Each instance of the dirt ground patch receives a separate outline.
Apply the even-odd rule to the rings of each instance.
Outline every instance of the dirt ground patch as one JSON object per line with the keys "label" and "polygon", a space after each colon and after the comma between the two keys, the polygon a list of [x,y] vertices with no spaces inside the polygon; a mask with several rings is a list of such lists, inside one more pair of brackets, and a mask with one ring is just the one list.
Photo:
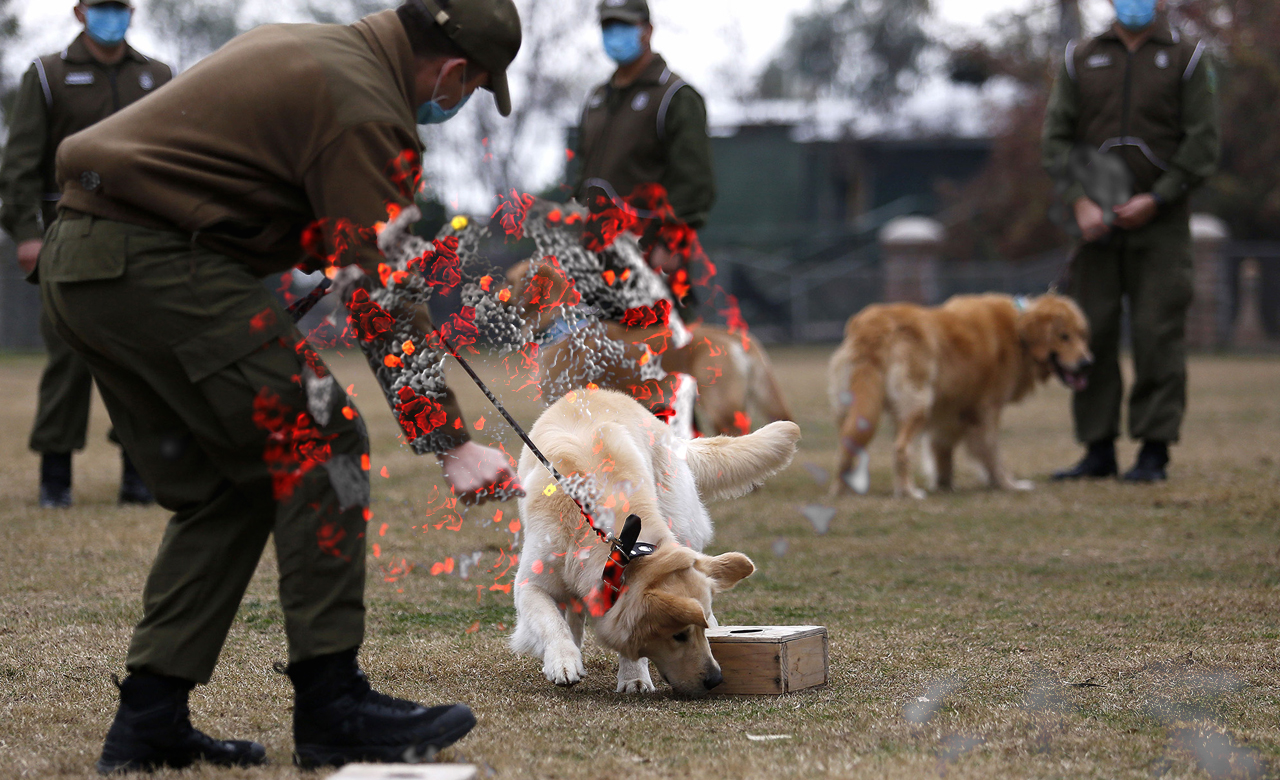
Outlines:
{"label": "dirt ground patch", "polygon": [[[829,470],[835,437],[825,397],[825,348],[777,348],[772,356],[805,437],[794,466],[751,496],[712,506],[718,533],[710,551],[742,550],[757,562],[759,573],[716,601],[722,623],[823,624],[831,631],[831,685],[778,698],[675,699],[666,693],[625,697],[613,693],[615,663],[588,638],[585,682],[565,691],[543,680],[538,661],[514,657],[504,645],[515,617],[499,558],[511,542],[515,505],[471,510],[458,531],[433,528],[426,515],[439,472],[432,459],[416,458],[396,441],[393,421],[359,356],[328,356],[343,384],[353,383],[373,437],[374,502],[372,506],[368,636],[361,658],[376,686],[429,702],[465,700],[479,713],[478,728],[444,757],[473,762],[506,778],[690,777],[1211,777],[1275,775],[1280,753],[1280,359],[1202,357],[1193,360],[1190,414],[1166,485],[1049,484],[1046,474],[1076,458],[1065,389],[1049,386],[1006,414],[1002,445],[1014,473],[1038,482],[1032,494],[989,493],[962,467],[956,492],[919,502],[891,499],[886,435],[872,449],[872,496],[840,499],[829,533],[817,536],[799,508],[826,499],[807,463]],[[0,355],[0,508],[0,777],[89,777],[116,702],[109,674],[121,673],[131,626],[139,616],[141,586],[167,516],[163,510],[115,507],[119,455],[106,441],[107,414],[96,405],[88,450],[76,458],[76,507],[62,512],[41,511],[35,501],[37,460],[25,448],[42,358]],[[181,777],[291,778],[291,689],[271,664],[286,657],[270,550],[248,591],[212,683],[193,694],[194,722],[216,736],[258,739],[275,765],[255,771],[190,770]],[[487,420],[485,435],[501,430],[497,416],[459,373],[452,378],[469,415]],[[525,400],[511,403],[520,418],[532,423],[538,406]],[[454,571],[432,576],[432,566],[451,558]],[[462,561],[478,552],[480,560],[461,578]],[[747,735],[787,735],[783,740],[753,741]],[[1126,466],[1137,445],[1121,446]]]}

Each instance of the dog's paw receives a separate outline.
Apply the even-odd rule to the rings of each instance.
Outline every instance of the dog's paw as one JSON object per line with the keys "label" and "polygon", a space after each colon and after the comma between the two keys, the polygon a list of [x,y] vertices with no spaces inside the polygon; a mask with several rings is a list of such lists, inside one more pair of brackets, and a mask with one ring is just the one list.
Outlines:
{"label": "dog's paw", "polygon": [[617,692],[627,694],[641,694],[654,692],[656,688],[650,679],[633,679],[624,681],[620,680],[617,687]]}
{"label": "dog's paw", "polygon": [[923,500],[927,498],[927,495],[926,491],[915,485],[909,485],[906,490],[908,496],[913,499],[918,500]]}
{"label": "dog's paw", "polygon": [[544,661],[543,675],[551,682],[559,686],[571,686],[579,682],[585,675],[585,669],[580,654],[552,657]]}
{"label": "dog's paw", "polygon": [[1030,491],[1034,489],[1034,483],[1030,480],[1016,479],[1010,481],[1009,486],[1010,489],[1020,491]]}

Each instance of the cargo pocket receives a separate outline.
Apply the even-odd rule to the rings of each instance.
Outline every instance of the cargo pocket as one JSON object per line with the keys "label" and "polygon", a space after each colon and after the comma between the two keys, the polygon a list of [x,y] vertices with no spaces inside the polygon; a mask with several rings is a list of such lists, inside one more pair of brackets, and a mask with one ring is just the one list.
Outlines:
{"label": "cargo pocket", "polygon": [[211,408],[218,417],[232,447],[240,448],[265,442],[268,431],[255,422],[255,400],[260,395],[274,398],[291,407],[298,404],[302,391],[296,380],[302,362],[292,347],[293,325],[271,308],[266,310],[275,313],[275,320],[266,327],[256,327],[245,318],[231,317],[174,345],[174,351],[188,378],[200,391]]}
{"label": "cargo pocket", "polygon": [[74,217],[61,216],[50,229],[47,238],[48,246],[42,249],[39,265],[39,279],[47,283],[68,283],[117,279],[125,274],[130,225],[85,215]]}

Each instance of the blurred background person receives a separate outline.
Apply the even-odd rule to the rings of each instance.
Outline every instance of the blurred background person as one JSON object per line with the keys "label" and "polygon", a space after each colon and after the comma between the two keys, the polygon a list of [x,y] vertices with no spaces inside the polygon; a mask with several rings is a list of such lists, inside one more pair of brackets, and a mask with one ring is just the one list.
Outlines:
{"label": "blurred background person", "polygon": [[[37,263],[45,228],[54,221],[59,194],[55,176],[55,153],[63,138],[86,128],[156,90],[172,78],[170,66],[135,51],[124,39],[134,14],[131,3],[112,0],[84,0],[74,7],[74,14],[85,30],[64,50],[35,59],[24,75],[16,96],[9,137],[0,166],[0,224],[18,245],[18,262],[30,281],[36,281]],[[41,454],[40,505],[47,508],[68,507],[72,502],[72,452],[84,449],[90,409],[92,380],[87,363],[58,335],[42,309],[39,328],[49,358],[40,381],[37,412],[29,442],[30,449]],[[151,504],[154,499],[127,454],[122,450],[123,470],[118,500],[122,504]]]}
{"label": "blurred background person", "polygon": [[[578,132],[578,174],[572,191],[579,202],[588,203],[588,192],[596,188],[618,204],[640,184],[657,183],[664,187],[676,217],[695,230],[702,228],[717,197],[704,97],[670,69],[664,59],[650,48],[653,29],[647,0],[602,0],[598,9],[605,52],[618,66],[609,79],[592,90],[583,111]],[[688,261],[656,245],[650,255],[650,265],[666,274],[669,284]],[[691,309],[697,304],[692,286],[685,296],[675,296],[683,309]]]}
{"label": "blurred background person", "polygon": [[1215,98],[1216,78],[1205,43],[1182,33],[1165,16],[1164,0],[1112,0],[1117,17],[1109,29],[1091,40],[1069,43],[1048,104],[1043,133],[1043,163],[1049,171],[1065,170],[1073,146],[1082,143],[1120,158],[1132,175],[1133,195],[1107,215],[1077,181],[1067,185],[1065,196],[1084,241],[1072,260],[1070,292],[1084,310],[1092,330],[1090,347],[1096,359],[1087,388],[1073,394],[1075,437],[1088,449],[1076,466],[1054,473],[1054,479],[1116,476],[1118,470],[1115,447],[1124,392],[1119,360],[1122,311],[1128,305],[1135,377],[1128,399],[1129,436],[1143,442],[1135,465],[1123,475],[1126,481],[1151,482],[1166,479],[1170,444],[1177,443],[1186,406],[1186,314],[1192,299],[1192,260],[1188,194],[1215,171],[1219,155],[1219,132]]}

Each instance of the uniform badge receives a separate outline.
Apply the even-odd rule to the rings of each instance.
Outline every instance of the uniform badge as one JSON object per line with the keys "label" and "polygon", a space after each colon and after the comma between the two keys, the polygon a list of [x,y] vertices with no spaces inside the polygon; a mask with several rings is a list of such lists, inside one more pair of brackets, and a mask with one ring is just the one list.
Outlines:
{"label": "uniform badge", "polygon": [[641,111],[645,109],[649,103],[649,94],[646,92],[637,93],[631,102],[631,108],[636,111]]}
{"label": "uniform badge", "polygon": [[1161,50],[1156,53],[1154,62],[1157,68],[1164,69],[1168,67],[1170,63],[1169,55],[1166,51]]}
{"label": "uniform badge", "polygon": [[143,91],[150,91],[155,85],[153,78],[149,71],[144,71],[139,77],[139,85]]}
{"label": "uniform badge", "polygon": [[1093,68],[1097,68],[1109,66],[1111,63],[1111,57],[1107,54],[1096,54],[1089,57],[1086,61],[1087,67]]}
{"label": "uniform badge", "polygon": [[77,85],[92,85],[95,79],[93,71],[85,71],[83,72],[70,72],[66,74],[64,81],[66,85],[76,86]]}

